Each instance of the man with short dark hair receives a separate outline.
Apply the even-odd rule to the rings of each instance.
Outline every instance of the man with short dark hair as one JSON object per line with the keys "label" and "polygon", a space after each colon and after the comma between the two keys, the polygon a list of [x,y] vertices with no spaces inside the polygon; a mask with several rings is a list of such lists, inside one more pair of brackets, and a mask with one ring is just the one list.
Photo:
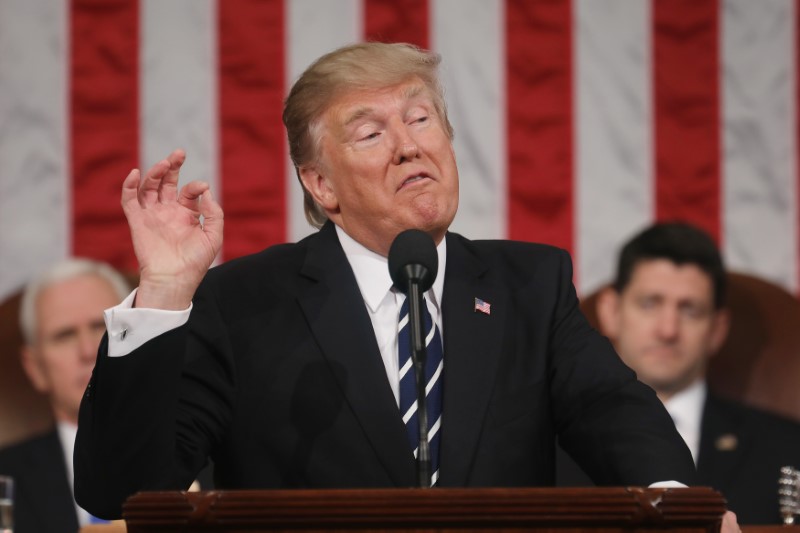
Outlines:
{"label": "man with short dark hair", "polygon": [[[612,286],[598,294],[597,309],[601,329],[613,342],[623,361],[635,371],[640,380],[652,387],[669,412],[692,454],[698,469],[698,483],[721,491],[742,524],[780,523],[777,493],[779,468],[785,465],[800,465],[800,425],[777,416],[720,398],[708,389],[705,379],[709,359],[718,352],[728,334],[729,316],[725,306],[726,274],[720,252],[712,239],[700,229],[685,223],[669,222],[656,224],[639,233],[624,246],[619,257],[617,274]],[[560,456],[559,484],[570,485],[587,483],[564,456]]]}

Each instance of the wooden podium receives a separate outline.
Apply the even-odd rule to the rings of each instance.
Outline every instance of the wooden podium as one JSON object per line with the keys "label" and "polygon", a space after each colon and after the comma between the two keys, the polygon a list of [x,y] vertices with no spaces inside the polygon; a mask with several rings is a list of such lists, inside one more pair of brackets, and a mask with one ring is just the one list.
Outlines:
{"label": "wooden podium", "polygon": [[612,533],[654,530],[686,533],[697,532],[717,533],[726,506],[723,497],[712,489],[699,487],[674,489],[610,488],[574,488],[404,489],[282,490],[248,491],[170,492],[144,492],[131,496],[124,505],[123,512],[129,533],[167,532],[344,531],[527,531]]}

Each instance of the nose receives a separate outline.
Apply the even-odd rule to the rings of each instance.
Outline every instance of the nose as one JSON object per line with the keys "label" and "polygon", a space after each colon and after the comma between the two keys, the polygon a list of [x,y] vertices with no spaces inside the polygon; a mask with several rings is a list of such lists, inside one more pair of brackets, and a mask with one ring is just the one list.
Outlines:
{"label": "nose", "polygon": [[397,164],[412,160],[419,155],[419,149],[417,144],[411,135],[405,123],[402,122],[394,127],[395,148],[393,162]]}
{"label": "nose", "polygon": [[81,359],[88,361],[94,361],[96,357],[100,342],[100,338],[97,334],[90,330],[83,330],[79,333],[78,346]]}
{"label": "nose", "polygon": [[677,309],[664,308],[658,318],[657,330],[660,337],[665,340],[673,340],[677,338],[680,330],[680,314]]}

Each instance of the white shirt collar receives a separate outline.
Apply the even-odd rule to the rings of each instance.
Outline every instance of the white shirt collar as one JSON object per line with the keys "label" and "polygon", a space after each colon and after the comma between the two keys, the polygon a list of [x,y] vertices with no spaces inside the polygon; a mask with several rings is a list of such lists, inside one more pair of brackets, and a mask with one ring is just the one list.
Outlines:
{"label": "white shirt collar", "polygon": [[702,416],[707,393],[707,386],[705,380],[699,380],[683,390],[677,393],[663,403],[675,423],[676,428],[683,438],[690,450],[696,465],[699,452]]}
{"label": "white shirt collar", "polygon": [[[362,296],[366,304],[374,314],[393,285],[388,269],[388,259],[368,249],[348,235],[337,225],[335,227],[342,247],[354,273]],[[436,278],[432,287],[426,294],[441,314],[441,306],[446,258],[446,238],[443,238],[437,247],[438,261],[438,269]]]}
{"label": "white shirt collar", "polygon": [[[78,426],[66,421],[58,421],[57,426],[58,434],[64,454],[65,464],[67,471],[70,489],[73,490],[74,479],[73,458],[74,447]],[[79,524],[82,527],[89,524],[91,515],[75,503],[73,496],[73,501],[76,511]]]}
{"label": "white shirt collar", "polygon": [[70,487],[72,487],[73,473],[73,459],[74,445],[77,432],[77,425],[64,421],[58,421],[56,425],[57,427],[59,439],[61,443],[64,455],[64,459],[70,483]]}

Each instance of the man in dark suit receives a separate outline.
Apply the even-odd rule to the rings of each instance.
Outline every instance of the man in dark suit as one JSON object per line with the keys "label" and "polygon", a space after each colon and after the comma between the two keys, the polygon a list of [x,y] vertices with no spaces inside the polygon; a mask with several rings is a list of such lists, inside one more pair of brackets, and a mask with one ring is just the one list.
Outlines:
{"label": "man in dark suit", "polygon": [[56,424],[50,431],[0,450],[0,474],[13,476],[15,484],[14,515],[16,533],[75,532],[93,518],[77,506],[72,491],[72,453],[77,426],[80,402],[92,371],[97,353],[96,348],[105,330],[103,310],[118,303],[130,290],[126,280],[108,265],[84,259],[66,259],[55,264],[27,285],[21,301],[20,322],[24,340],[21,356],[23,367],[35,388],[48,398]]}
{"label": "man in dark suit", "polygon": [[[720,398],[707,388],[705,377],[708,361],[720,348],[727,335],[729,319],[724,303],[726,279],[722,258],[713,240],[698,228],[678,222],[655,224],[635,236],[621,251],[615,283],[598,296],[598,318],[603,332],[609,335],[623,360],[637,373],[639,379],[653,388],[672,416],[679,431],[689,447],[697,466],[699,484],[711,486],[723,493],[741,524],[779,523],[781,519],[777,495],[779,468],[786,465],[800,466],[800,425],[775,415]],[[590,483],[567,457],[559,454],[559,485],[580,485]]]}
{"label": "man in dark suit", "polygon": [[568,254],[547,246],[496,241],[471,241],[447,231],[458,204],[458,177],[452,145],[452,133],[437,76],[438,56],[407,45],[370,43],[346,47],[318,59],[293,86],[283,110],[291,154],[304,190],[307,219],[320,231],[296,244],[277,246],[208,270],[222,243],[222,211],[205,184],[193,181],[177,191],[178,173],[185,156],[177,150],[142,176],[135,169],[123,182],[123,207],[130,224],[141,275],[139,288],[120,307],[107,311],[108,333],[82,404],[75,460],[77,501],[103,516],[119,516],[122,501],[138,489],[181,489],[211,456],[218,486],[223,488],[336,487],[392,487],[417,485],[414,453],[399,408],[398,320],[405,296],[393,287],[386,260],[393,239],[406,228],[421,229],[433,239],[439,259],[437,281],[425,294],[425,306],[444,341],[441,426],[432,425],[430,439],[440,439],[439,466],[429,481],[438,486],[529,486],[553,484],[555,436],[596,478],[610,484],[692,483],[694,472],[689,453],[653,392],[640,383],[579,312]]}

